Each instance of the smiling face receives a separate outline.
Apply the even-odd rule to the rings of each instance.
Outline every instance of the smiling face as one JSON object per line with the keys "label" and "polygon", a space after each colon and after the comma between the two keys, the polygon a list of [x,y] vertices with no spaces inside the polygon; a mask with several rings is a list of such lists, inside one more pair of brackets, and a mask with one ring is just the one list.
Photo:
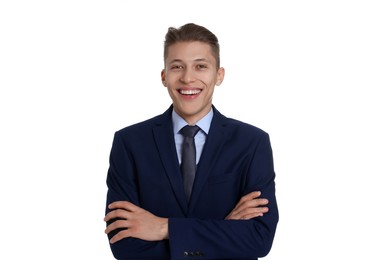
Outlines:
{"label": "smiling face", "polygon": [[161,72],[161,76],[163,84],[167,89],[172,100],[174,109],[188,124],[193,125],[207,114],[211,110],[213,93],[215,85],[220,85],[224,77],[224,68],[217,68],[216,61],[209,44],[197,41],[192,42],[178,42],[172,45],[168,49],[168,54],[165,61],[165,69]]}

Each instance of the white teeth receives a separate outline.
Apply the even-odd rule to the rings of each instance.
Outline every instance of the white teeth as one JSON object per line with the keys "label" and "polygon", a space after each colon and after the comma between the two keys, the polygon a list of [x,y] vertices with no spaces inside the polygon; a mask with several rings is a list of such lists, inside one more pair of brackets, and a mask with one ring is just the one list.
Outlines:
{"label": "white teeth", "polygon": [[186,95],[195,95],[200,93],[202,91],[198,89],[192,90],[182,90],[181,88],[180,92],[181,94]]}

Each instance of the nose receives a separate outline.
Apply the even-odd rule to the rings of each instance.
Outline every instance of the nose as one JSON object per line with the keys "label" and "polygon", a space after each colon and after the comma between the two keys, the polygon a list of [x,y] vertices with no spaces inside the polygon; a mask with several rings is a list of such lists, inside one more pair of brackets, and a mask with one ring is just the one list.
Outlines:
{"label": "nose", "polygon": [[181,77],[181,81],[184,83],[190,83],[194,81],[195,81],[194,71],[190,68],[187,68],[183,70]]}

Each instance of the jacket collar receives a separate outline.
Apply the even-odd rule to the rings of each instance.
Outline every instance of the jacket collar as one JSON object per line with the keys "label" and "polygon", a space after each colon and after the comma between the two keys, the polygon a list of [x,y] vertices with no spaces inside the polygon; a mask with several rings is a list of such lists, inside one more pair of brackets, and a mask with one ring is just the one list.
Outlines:
{"label": "jacket collar", "polygon": [[222,149],[224,142],[228,139],[229,135],[226,118],[213,106],[214,115],[211,124],[209,132],[198,166],[195,180],[190,201],[188,204],[185,196],[181,173],[176,151],[173,133],[172,114],[173,106],[171,105],[158,119],[153,131],[156,145],[159,151],[159,154],[174,193],[181,208],[185,215],[194,208],[202,189],[214,167],[214,165]]}

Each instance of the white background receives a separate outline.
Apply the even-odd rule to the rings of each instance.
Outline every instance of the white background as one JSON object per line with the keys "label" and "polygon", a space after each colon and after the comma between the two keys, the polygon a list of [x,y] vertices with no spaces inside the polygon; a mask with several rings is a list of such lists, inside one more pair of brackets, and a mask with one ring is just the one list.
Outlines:
{"label": "white background", "polygon": [[223,114],[258,126],[270,134],[274,153],[280,220],[272,251],[266,259],[389,259],[389,220],[390,128],[389,123],[390,51],[390,8],[386,1],[215,1],[101,1],[97,0],[49,1],[15,1],[0,1],[0,145],[1,259],[112,259],[104,230],[105,181],[113,133],[118,129],[161,113],[170,105],[170,99],[160,80],[164,36],[168,27],[193,22],[206,26],[220,38],[222,64],[226,70],[225,82],[215,91],[214,103]]}

